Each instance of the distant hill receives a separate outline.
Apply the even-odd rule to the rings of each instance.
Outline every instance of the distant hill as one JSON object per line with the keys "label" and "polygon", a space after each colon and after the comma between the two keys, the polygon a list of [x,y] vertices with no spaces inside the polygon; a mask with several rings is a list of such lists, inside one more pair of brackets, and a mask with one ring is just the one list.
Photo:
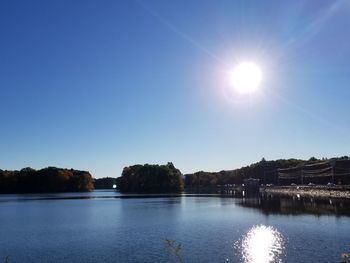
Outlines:
{"label": "distant hill", "polygon": [[93,179],[90,173],[86,171],[79,171],[79,170],[50,167],[38,170],[28,167],[18,171],[6,171],[0,170],[0,193],[33,193],[56,192],[78,192],[89,191],[94,190]]}
{"label": "distant hill", "polygon": [[113,189],[113,185],[116,185],[117,183],[117,178],[107,177],[103,177],[105,178],[100,178],[94,179],[94,188],[97,189]]}

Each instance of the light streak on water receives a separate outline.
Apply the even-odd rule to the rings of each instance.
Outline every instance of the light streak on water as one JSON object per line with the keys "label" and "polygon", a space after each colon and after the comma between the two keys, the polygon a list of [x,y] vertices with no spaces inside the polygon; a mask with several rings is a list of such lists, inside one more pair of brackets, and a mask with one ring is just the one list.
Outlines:
{"label": "light streak on water", "polygon": [[282,235],[279,231],[274,228],[270,226],[260,225],[256,225],[251,228],[243,237],[238,243],[237,246],[241,253],[242,261],[246,263],[263,263],[278,262],[282,262],[282,256],[284,248],[284,240]]}

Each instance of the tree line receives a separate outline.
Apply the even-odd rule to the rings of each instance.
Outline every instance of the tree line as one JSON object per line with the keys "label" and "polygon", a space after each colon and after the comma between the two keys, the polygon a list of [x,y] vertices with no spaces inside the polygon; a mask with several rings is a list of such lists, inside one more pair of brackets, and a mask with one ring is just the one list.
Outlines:
{"label": "tree line", "polygon": [[185,187],[189,190],[200,187],[206,189],[230,184],[234,184],[238,185],[243,183],[245,179],[252,178],[259,179],[262,184],[279,184],[278,173],[278,169],[283,169],[293,167],[298,167],[333,160],[350,160],[348,156],[329,159],[324,158],[320,159],[313,157],[307,160],[297,159],[282,159],[266,161],[264,157],[261,161],[233,170],[225,170],[218,172],[209,172],[201,171],[190,174],[185,174],[183,177],[181,173],[171,162],[166,165],[137,165],[129,166],[124,168],[121,177],[117,178],[116,182],[118,189],[122,192],[180,192]]}
{"label": "tree line", "polygon": [[90,173],[86,171],[82,171],[71,169],[67,169],[52,167],[36,170],[29,167],[16,171],[0,170],[0,193],[33,193],[56,192],[75,192],[90,191],[94,189],[93,179]]}
{"label": "tree line", "polygon": [[181,172],[170,162],[165,165],[152,165],[148,164],[142,165],[135,165],[126,167],[123,169],[122,176],[117,178],[117,183],[118,189],[122,192],[154,193],[172,193],[179,192],[183,191],[184,187],[184,183]]}
{"label": "tree line", "polygon": [[[201,187],[213,187],[218,185],[235,184],[242,184],[244,179],[250,178],[254,178],[259,179],[261,183],[266,184],[278,184],[278,169],[282,169],[301,166],[318,163],[324,161],[329,161],[330,159],[322,158],[324,159],[318,159],[312,156],[309,160],[295,159],[281,159],[268,161],[263,158],[261,161],[252,164],[248,166],[242,167],[238,169],[232,170],[225,170],[218,172],[207,172],[201,171],[190,174],[185,174],[185,184],[186,188]],[[332,160],[349,160],[349,156],[342,156],[344,157],[332,158]]]}
{"label": "tree line", "polygon": [[[259,179],[262,184],[278,184],[278,169],[282,169],[301,166],[318,163],[324,161],[329,161],[329,159],[319,159],[312,157],[308,160],[294,159],[283,159],[267,161],[264,158],[259,162],[233,170],[225,170],[218,172],[209,172],[201,171],[190,174],[182,175],[180,171],[170,162],[165,165],[148,164],[142,165],[139,164],[130,166],[124,168],[120,177],[116,178],[109,177],[94,179],[89,172],[71,169],[67,169],[52,167],[36,170],[28,167],[18,171],[4,171],[0,169],[0,193],[29,193],[90,191],[94,189],[112,189],[115,183],[121,192],[158,193],[181,192],[185,187],[189,189],[197,187],[217,187],[217,185],[238,184],[242,184],[244,179],[251,178]],[[336,158],[330,160],[345,160],[346,167],[337,167],[341,170],[350,170],[350,158],[347,156]]]}

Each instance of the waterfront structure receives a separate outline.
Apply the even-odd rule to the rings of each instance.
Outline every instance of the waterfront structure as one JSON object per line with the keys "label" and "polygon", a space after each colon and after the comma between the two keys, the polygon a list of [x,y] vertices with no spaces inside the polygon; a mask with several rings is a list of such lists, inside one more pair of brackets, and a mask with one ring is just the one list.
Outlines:
{"label": "waterfront structure", "polygon": [[331,160],[308,165],[299,166],[283,169],[278,169],[278,185],[290,185],[295,184],[299,185],[316,184],[327,184],[331,185],[336,184],[340,185],[343,184],[350,184],[350,160],[346,159],[347,160]]}

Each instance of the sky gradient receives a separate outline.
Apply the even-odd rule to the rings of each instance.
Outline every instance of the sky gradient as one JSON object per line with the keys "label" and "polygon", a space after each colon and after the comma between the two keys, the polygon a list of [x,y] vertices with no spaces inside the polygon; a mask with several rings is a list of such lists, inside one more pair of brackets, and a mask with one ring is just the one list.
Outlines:
{"label": "sky gradient", "polygon": [[[237,168],[262,159],[328,157],[349,155],[350,143],[350,86],[350,1],[297,1],[85,1],[5,1],[0,1],[0,150],[0,169],[18,169],[29,166],[35,168],[54,166],[88,170],[96,177],[119,176],[124,166],[140,163],[165,163],[170,161],[184,173],[201,170],[212,171]],[[238,63],[245,60],[254,61],[262,67],[263,79],[258,92],[242,96],[234,93],[228,82],[227,72]]]}

